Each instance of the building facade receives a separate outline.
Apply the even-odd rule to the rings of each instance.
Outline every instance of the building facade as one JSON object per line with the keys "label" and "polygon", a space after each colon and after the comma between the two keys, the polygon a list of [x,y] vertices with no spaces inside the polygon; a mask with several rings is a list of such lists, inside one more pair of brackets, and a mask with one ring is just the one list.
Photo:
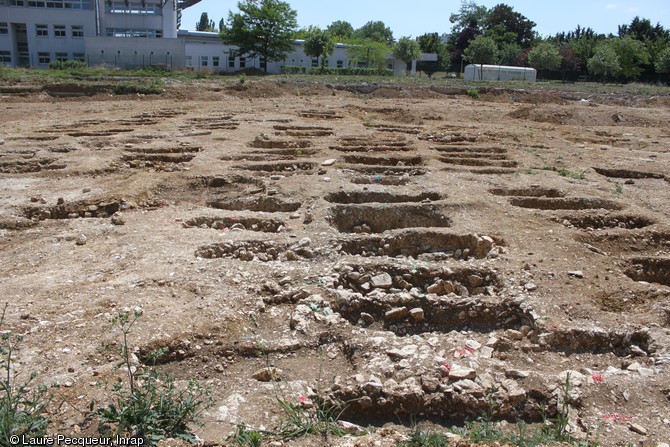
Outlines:
{"label": "building facade", "polygon": [[[15,0],[0,0],[0,64],[21,67],[46,68],[52,60],[80,60],[92,64],[100,59],[100,55],[90,52],[88,48],[89,41],[98,43],[92,47],[99,50],[101,39],[118,43],[119,49],[113,49],[115,45],[106,45],[110,52],[125,50],[130,41],[125,42],[117,38],[146,39],[145,43],[160,38],[165,47],[172,48],[176,42],[169,44],[170,40],[177,41],[177,19],[182,6],[178,0]],[[144,53],[143,45],[136,46],[132,50]],[[113,54],[109,54],[101,59],[108,61],[113,58]],[[149,56],[154,47],[144,56]]]}
{"label": "building facade", "polygon": [[[262,58],[239,54],[236,47],[223,44],[218,33],[178,30],[180,11],[200,1],[198,0],[0,0],[0,65],[36,68],[47,68],[51,62],[73,60],[85,62],[90,66],[103,66],[127,69],[135,69],[149,66],[215,72],[236,72],[254,68],[265,72],[265,62]],[[279,73],[284,65],[308,67],[318,67],[322,62],[305,55],[301,40],[295,40],[295,49],[282,61],[271,61],[266,70],[270,73]],[[332,68],[349,67],[352,63],[347,54],[347,45],[338,44],[333,54],[327,58],[326,66]],[[405,64],[395,60],[389,55],[385,65],[397,74],[405,74]]]}

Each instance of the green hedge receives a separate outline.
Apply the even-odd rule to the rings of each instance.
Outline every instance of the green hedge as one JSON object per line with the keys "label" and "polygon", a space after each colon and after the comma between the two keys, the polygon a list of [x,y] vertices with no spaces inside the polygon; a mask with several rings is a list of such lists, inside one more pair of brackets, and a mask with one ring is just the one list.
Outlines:
{"label": "green hedge", "polygon": [[75,60],[67,60],[65,61],[53,61],[49,63],[49,69],[57,70],[78,69],[84,69],[88,67],[87,63],[83,61]]}
{"label": "green hedge", "polygon": [[317,67],[309,68],[302,66],[281,66],[281,74],[301,74],[324,75],[340,75],[345,76],[349,75],[362,76],[391,76],[394,74],[392,70],[384,68],[349,67],[337,68],[327,68]]}

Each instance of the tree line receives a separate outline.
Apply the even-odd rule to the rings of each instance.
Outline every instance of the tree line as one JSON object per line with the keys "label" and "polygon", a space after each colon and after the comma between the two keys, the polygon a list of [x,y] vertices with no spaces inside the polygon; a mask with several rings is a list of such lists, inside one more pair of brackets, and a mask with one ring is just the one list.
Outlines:
{"label": "tree line", "polygon": [[464,63],[528,66],[538,69],[540,75],[549,73],[574,76],[588,73],[600,80],[632,81],[643,77],[648,80],[670,72],[670,31],[659,24],[653,25],[650,20],[637,17],[629,24],[619,25],[617,34],[598,34],[592,29],[579,26],[574,30],[543,37],[535,31],[536,23],[504,3],[488,8],[473,1],[462,0],[459,11],[450,15],[449,20],[452,25],[447,40],[438,33],[427,33],[417,37],[405,36],[396,40],[391,29],[381,21],[370,21],[356,30],[348,21],[336,20],[324,29],[313,26],[297,29],[297,12],[286,2],[279,0],[242,0],[237,3],[239,12],[230,12],[227,20],[221,19],[217,27],[204,12],[195,30],[219,32],[224,42],[239,47],[239,52],[254,57],[259,56],[269,62],[283,60],[292,49],[294,39],[302,39],[306,55],[319,60],[323,68],[334,51],[336,43],[348,44],[348,55],[354,64],[382,68],[389,53],[407,63],[420,58],[421,53],[435,53],[439,58],[434,62],[420,62],[418,68],[430,76],[439,71],[460,71]]}

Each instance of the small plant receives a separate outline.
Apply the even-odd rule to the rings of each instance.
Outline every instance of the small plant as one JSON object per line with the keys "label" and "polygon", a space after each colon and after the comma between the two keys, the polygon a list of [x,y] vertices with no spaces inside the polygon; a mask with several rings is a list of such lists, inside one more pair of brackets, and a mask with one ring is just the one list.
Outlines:
{"label": "small plant", "polygon": [[623,187],[619,184],[617,184],[615,189],[615,193],[618,195],[622,195],[623,193]]}
{"label": "small plant", "polygon": [[579,172],[571,171],[567,169],[559,169],[558,172],[560,176],[566,177],[578,180],[584,180],[585,178],[585,173],[586,171]]}
{"label": "small plant", "polygon": [[246,76],[245,74],[241,74],[238,79],[240,85],[241,84],[245,84],[246,80]]}
{"label": "small plant", "polygon": [[[196,439],[189,427],[190,422],[194,424],[211,402],[210,394],[194,381],[190,381],[185,389],[180,389],[170,375],[151,368],[135,368],[131,362],[131,354],[128,346],[128,337],[132,328],[143,313],[137,309],[132,315],[121,313],[112,319],[112,323],[118,326],[122,333],[122,344],[119,349],[121,360],[117,367],[125,369],[127,380],[119,379],[113,388],[114,402],[97,411],[103,422],[116,425],[114,432],[110,426],[101,425],[101,435],[130,434],[135,437],[142,437],[149,445],[154,445],[165,437],[177,437],[193,443]],[[153,357],[154,362],[164,353],[158,352]]]}
{"label": "small plant", "polygon": [[[322,360],[320,364],[317,382],[316,396],[312,400],[305,396],[300,396],[297,403],[290,402],[275,389],[275,399],[284,414],[284,419],[280,424],[275,434],[285,439],[292,439],[306,436],[311,434],[316,435],[321,435],[325,442],[331,434],[339,437],[346,434],[343,428],[337,424],[342,414],[346,409],[346,402],[342,405],[325,399],[320,390],[320,386],[323,369],[323,352],[319,351]],[[269,358],[265,360],[269,362]]]}
{"label": "small plant", "polygon": [[300,149],[296,149],[295,151],[295,155],[299,157],[303,155],[303,151]]}
{"label": "small plant", "polygon": [[[0,445],[5,446],[14,445],[18,442],[9,442],[12,438],[17,436],[28,439],[36,438],[45,436],[48,419],[44,414],[50,400],[45,386],[41,385],[34,389],[31,384],[36,377],[36,373],[32,373],[23,381],[18,380],[20,373],[14,370],[13,363],[13,355],[22,341],[22,336],[14,334],[10,331],[2,331],[0,341],[0,365],[4,373],[0,383]],[[5,304],[0,317],[0,329],[2,329],[8,304]]]}
{"label": "small plant", "polygon": [[569,441],[570,437],[568,431],[567,431],[569,423],[569,410],[572,400],[570,393],[572,388],[571,375],[568,371],[566,374],[565,380],[559,385],[558,406],[558,413],[552,425],[544,425],[550,427],[550,434],[557,440],[561,441],[562,440]]}
{"label": "small plant", "polygon": [[158,80],[154,80],[148,83],[139,81],[129,82],[122,82],[112,88],[115,95],[135,94],[142,94],[146,95],[153,94],[162,94],[162,82]]}
{"label": "small plant", "polygon": [[326,440],[329,435],[342,436],[346,433],[337,423],[343,411],[335,404],[328,402],[320,396],[313,402],[302,395],[299,404],[292,403],[280,396],[276,396],[276,400],[285,417],[278,428],[275,433],[285,439],[292,439],[306,436],[312,434],[320,435]]}
{"label": "small plant", "polygon": [[417,428],[409,435],[409,439],[400,444],[404,447],[448,447],[448,441],[445,435],[430,431],[422,431]]}
{"label": "small plant", "polygon": [[472,88],[471,88],[467,90],[467,95],[471,97],[471,98],[475,100],[479,100],[480,99],[480,95],[478,89]]}
{"label": "small plant", "polygon": [[239,446],[244,447],[261,447],[263,435],[260,431],[256,430],[250,430],[243,424],[237,425],[237,433],[231,437],[231,440]]}

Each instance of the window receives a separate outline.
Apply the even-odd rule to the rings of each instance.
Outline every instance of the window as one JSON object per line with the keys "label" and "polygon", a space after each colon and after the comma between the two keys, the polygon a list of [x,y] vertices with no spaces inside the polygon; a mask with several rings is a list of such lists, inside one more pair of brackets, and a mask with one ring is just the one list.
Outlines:
{"label": "window", "polygon": [[24,4],[24,0],[10,0],[10,6],[25,6]]}
{"label": "window", "polygon": [[213,56],[212,59],[212,66],[215,67],[219,67],[220,65],[220,57],[218,56]]}
{"label": "window", "polygon": [[185,56],[185,66],[188,67],[192,67],[193,65],[193,57],[191,56]]}
{"label": "window", "polygon": [[343,68],[344,66],[343,60],[337,60],[337,68]]}
{"label": "window", "polygon": [[[38,8],[63,9],[91,9],[91,0],[29,0],[26,6]],[[14,6],[23,6],[26,2],[23,0],[10,0],[10,4]]]}
{"label": "window", "polygon": [[41,65],[46,65],[50,63],[51,62],[50,53],[46,52],[38,52],[38,63]]}
{"label": "window", "polygon": [[54,36],[60,38],[65,38],[66,36],[66,26],[64,25],[54,25]]}
{"label": "window", "polygon": [[56,61],[63,62],[67,61],[68,59],[68,53],[64,52],[57,52],[56,51],[55,56]]}
{"label": "window", "polygon": [[318,58],[312,58],[311,61],[311,66],[314,67],[318,67]]}
{"label": "window", "polygon": [[265,57],[261,57],[260,60],[260,69],[264,70],[266,69],[267,61]]}
{"label": "window", "polygon": [[82,38],[84,37],[84,33],[83,26],[73,25],[71,28],[73,38]]}
{"label": "window", "polygon": [[246,66],[246,58],[244,57],[240,57],[239,60],[239,67],[241,68],[245,68]]}
{"label": "window", "polygon": [[106,31],[106,35],[109,37],[131,37],[158,38],[162,37],[162,30],[153,30],[147,29],[137,30],[129,29],[107,28]]}
{"label": "window", "polygon": [[228,66],[230,69],[234,69],[235,67],[235,55],[231,54],[228,61]]}
{"label": "window", "polygon": [[11,54],[9,51],[0,51],[0,64],[11,64],[12,61]]}
{"label": "window", "polygon": [[49,34],[48,29],[48,25],[41,24],[37,24],[36,27],[36,35],[39,37],[48,37]]}
{"label": "window", "polygon": [[7,22],[0,22],[0,35],[7,35],[8,33],[8,26]]}
{"label": "window", "polygon": [[162,14],[162,7],[161,2],[154,2],[146,1],[137,2],[121,1],[115,0],[117,1],[107,1],[105,9],[107,13],[120,14]]}
{"label": "window", "polygon": [[203,67],[207,67],[209,62],[208,57],[209,56],[201,56],[200,59],[200,66]]}
{"label": "window", "polygon": [[85,54],[83,53],[73,53],[72,58],[72,59],[76,61],[85,62]]}

